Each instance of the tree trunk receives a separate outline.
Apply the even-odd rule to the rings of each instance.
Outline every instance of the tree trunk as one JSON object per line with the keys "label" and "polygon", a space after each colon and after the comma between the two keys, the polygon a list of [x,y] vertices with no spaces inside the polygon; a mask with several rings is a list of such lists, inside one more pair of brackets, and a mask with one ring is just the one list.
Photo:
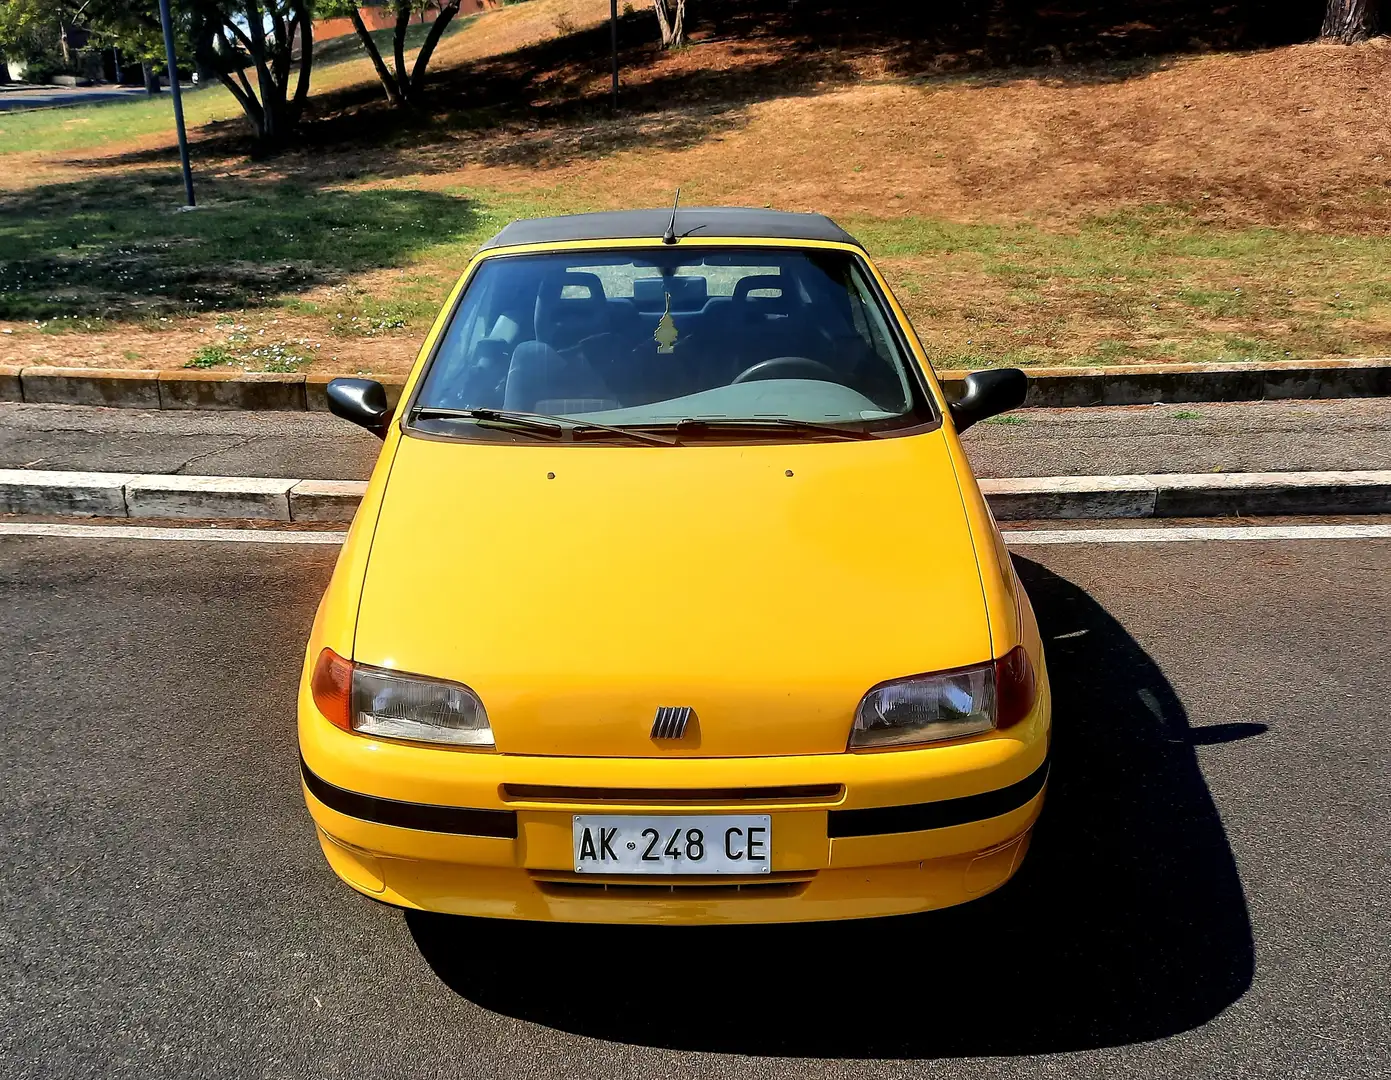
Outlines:
{"label": "tree trunk", "polygon": [[410,23],[411,10],[409,0],[398,0],[397,17],[393,34],[393,46],[395,66],[395,78],[402,97],[409,103],[411,98],[408,72],[406,66],[404,56],[405,39]]}
{"label": "tree trunk", "polygon": [[651,0],[657,17],[663,48],[678,48],[684,44],[684,25],[686,0]]}
{"label": "tree trunk", "polygon": [[390,103],[395,106],[403,105],[399,90],[376,45],[357,8],[353,8],[350,15],[354,28],[371,61]]}
{"label": "tree trunk", "polygon": [[153,65],[149,62],[142,62],[141,68],[144,87],[147,93],[153,95],[159,93],[161,89],[160,84],[159,77]]}
{"label": "tree trunk", "polygon": [[440,9],[417,56],[411,78],[411,92],[417,99],[423,90],[424,77],[435,47],[447,26],[460,9],[461,0],[447,0]]}
{"label": "tree trunk", "polygon": [[0,85],[9,84],[11,81],[8,69],[8,62],[3,53],[0,53]]}
{"label": "tree trunk", "polygon": [[[226,24],[215,24],[209,20],[199,24],[195,40],[195,54],[201,62],[214,71],[219,80],[239,104],[252,128],[254,136],[259,142],[264,136],[260,106],[243,72],[238,68],[236,55],[226,36]],[[234,33],[239,29],[233,25]]]}
{"label": "tree trunk", "polygon": [[1348,44],[1364,41],[1375,35],[1379,29],[1377,0],[1326,0],[1325,15],[1321,31],[1321,38]]}
{"label": "tree trunk", "polygon": [[302,11],[299,17],[301,44],[301,53],[297,81],[292,103],[295,122],[298,122],[308,95],[312,67],[314,43],[312,28],[312,13],[306,9]]}

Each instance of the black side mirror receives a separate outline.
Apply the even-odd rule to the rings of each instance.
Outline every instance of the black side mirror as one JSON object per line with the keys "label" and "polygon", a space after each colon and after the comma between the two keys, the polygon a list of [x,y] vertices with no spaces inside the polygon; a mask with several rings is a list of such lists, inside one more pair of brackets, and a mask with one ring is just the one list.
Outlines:
{"label": "black side mirror", "polygon": [[378,437],[384,439],[391,415],[384,387],[374,380],[355,378],[338,378],[330,381],[326,388],[329,410],[335,415],[364,427]]}
{"label": "black side mirror", "polygon": [[1020,369],[1007,368],[973,372],[964,379],[962,396],[948,406],[958,433],[980,420],[1017,408],[1023,404],[1027,391],[1027,376]]}

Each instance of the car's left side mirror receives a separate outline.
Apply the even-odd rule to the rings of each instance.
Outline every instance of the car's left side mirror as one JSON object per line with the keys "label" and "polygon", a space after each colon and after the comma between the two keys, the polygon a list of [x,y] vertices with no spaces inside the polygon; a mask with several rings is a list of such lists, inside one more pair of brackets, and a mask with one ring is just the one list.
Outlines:
{"label": "car's left side mirror", "polygon": [[963,381],[963,394],[948,406],[958,433],[983,419],[1015,409],[1023,404],[1027,391],[1027,377],[1023,371],[1013,368],[1003,368],[970,373]]}
{"label": "car's left side mirror", "polygon": [[379,438],[384,439],[391,415],[384,387],[374,380],[355,378],[338,378],[330,381],[326,388],[329,410],[335,415],[366,428]]}

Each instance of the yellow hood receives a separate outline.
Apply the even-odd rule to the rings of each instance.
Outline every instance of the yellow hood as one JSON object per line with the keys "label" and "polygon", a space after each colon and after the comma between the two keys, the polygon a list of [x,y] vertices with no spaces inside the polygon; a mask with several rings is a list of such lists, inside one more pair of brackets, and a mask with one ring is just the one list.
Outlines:
{"label": "yellow hood", "polygon": [[[462,443],[403,437],[396,451],[364,581],[354,652],[357,661],[467,683],[485,702],[501,753],[648,757],[666,755],[737,756],[832,753],[844,750],[856,705],[867,688],[887,678],[979,662],[990,657],[990,637],[978,566],[944,437],[934,432],[912,437],[786,445],[646,447]],[[649,735],[659,706],[691,706],[697,717],[679,743],[654,742]]]}

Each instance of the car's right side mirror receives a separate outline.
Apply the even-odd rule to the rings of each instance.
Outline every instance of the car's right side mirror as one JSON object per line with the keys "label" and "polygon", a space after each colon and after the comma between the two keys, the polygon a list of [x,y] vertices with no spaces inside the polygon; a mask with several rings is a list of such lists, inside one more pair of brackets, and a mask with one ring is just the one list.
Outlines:
{"label": "car's right side mirror", "polygon": [[333,414],[365,428],[384,440],[391,415],[384,387],[378,381],[356,378],[337,378],[330,381],[326,388],[329,409]]}
{"label": "car's right side mirror", "polygon": [[1027,377],[1023,371],[1015,368],[1002,368],[969,373],[963,381],[963,393],[959,399],[950,403],[949,409],[957,431],[961,432],[980,420],[1015,409],[1023,404],[1027,391]]}

